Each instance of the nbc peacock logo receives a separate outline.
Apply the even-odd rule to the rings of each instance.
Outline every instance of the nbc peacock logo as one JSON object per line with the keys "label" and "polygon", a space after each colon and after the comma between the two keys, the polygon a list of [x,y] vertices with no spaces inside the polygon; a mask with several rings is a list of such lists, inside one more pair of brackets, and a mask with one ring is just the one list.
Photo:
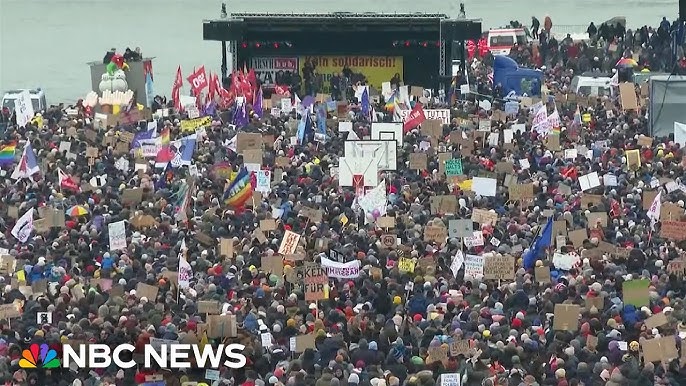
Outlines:
{"label": "nbc peacock logo", "polygon": [[57,357],[57,353],[54,349],[50,349],[47,344],[37,344],[33,343],[28,349],[23,350],[22,357],[19,362],[19,366],[22,368],[38,368],[51,369],[60,367],[60,361]]}

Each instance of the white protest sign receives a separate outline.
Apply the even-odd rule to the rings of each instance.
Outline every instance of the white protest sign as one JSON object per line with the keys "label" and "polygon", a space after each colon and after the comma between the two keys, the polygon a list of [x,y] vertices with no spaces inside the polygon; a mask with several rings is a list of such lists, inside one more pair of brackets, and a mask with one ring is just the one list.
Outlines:
{"label": "white protest sign", "polygon": [[33,107],[30,94],[28,90],[23,90],[18,96],[15,100],[15,104],[16,122],[19,127],[23,127],[30,122],[33,117],[35,113]]}
{"label": "white protest sign", "polygon": [[[427,120],[441,120],[442,124],[449,125],[450,123],[450,109],[425,109],[424,113]],[[404,122],[410,114],[412,110],[399,110],[399,115]]]}
{"label": "white protest sign", "polygon": [[258,170],[256,173],[256,185],[255,190],[259,192],[267,193],[271,191],[271,171],[267,170]]}
{"label": "white protest sign", "polygon": [[582,191],[584,191],[597,187],[601,185],[599,177],[597,172],[593,172],[583,176],[580,176],[579,179],[580,186]]}
{"label": "white protest sign", "polygon": [[483,234],[482,233],[480,229],[479,231],[475,231],[473,232],[473,236],[464,238],[464,242],[465,246],[470,247],[483,246],[484,244]]}
{"label": "white protest sign", "polygon": [[126,232],[124,220],[108,224],[110,251],[126,249],[127,245],[126,236]]}
{"label": "white protest sign", "polygon": [[480,275],[483,276],[484,264],[484,259],[482,256],[467,254],[464,261],[465,272],[464,275],[466,277],[476,278]]}

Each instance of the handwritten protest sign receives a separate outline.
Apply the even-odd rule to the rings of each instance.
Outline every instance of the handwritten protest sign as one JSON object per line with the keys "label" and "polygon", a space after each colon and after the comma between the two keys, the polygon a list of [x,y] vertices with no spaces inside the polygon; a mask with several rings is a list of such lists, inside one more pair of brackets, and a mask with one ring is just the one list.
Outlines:
{"label": "handwritten protest sign", "polygon": [[505,256],[493,256],[485,257],[484,262],[484,278],[492,280],[514,280],[514,257],[509,255]]}

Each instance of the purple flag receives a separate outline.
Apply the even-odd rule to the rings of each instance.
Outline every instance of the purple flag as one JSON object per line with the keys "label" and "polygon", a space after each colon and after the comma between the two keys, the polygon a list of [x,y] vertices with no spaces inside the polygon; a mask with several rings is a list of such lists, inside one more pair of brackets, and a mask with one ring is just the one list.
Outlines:
{"label": "purple flag", "polygon": [[245,103],[239,104],[236,108],[234,115],[233,124],[238,128],[245,127],[248,123],[248,119],[246,110]]}
{"label": "purple flag", "polygon": [[253,106],[253,109],[256,115],[260,118],[262,118],[263,114],[263,96],[261,87],[260,86],[255,97],[255,102]]}

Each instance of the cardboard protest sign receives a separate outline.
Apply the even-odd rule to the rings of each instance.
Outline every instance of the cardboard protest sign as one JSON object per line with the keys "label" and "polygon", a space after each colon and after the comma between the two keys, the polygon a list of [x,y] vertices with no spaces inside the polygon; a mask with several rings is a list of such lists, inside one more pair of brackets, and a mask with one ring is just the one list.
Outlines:
{"label": "cardboard protest sign", "polygon": [[234,244],[234,240],[229,238],[221,238],[219,243],[220,249],[220,256],[225,256],[230,259],[233,258]]}
{"label": "cardboard protest sign", "polygon": [[198,313],[211,314],[217,314],[221,313],[221,305],[219,302],[215,301],[199,301],[198,304]]}
{"label": "cardboard protest sign", "polygon": [[209,339],[213,339],[227,337],[237,337],[237,330],[236,315],[207,315],[207,335]]}
{"label": "cardboard protest sign", "polygon": [[580,248],[583,246],[583,242],[587,239],[588,239],[588,234],[587,229],[578,229],[568,233],[568,237],[572,242],[575,248]]}
{"label": "cardboard protest sign", "polygon": [[262,270],[278,276],[282,276],[284,267],[283,262],[283,258],[278,255],[263,255],[261,258],[261,264]]}
{"label": "cardboard protest sign", "polygon": [[488,280],[514,280],[515,275],[514,264],[514,256],[507,255],[505,256],[489,256],[484,258],[484,278]]}
{"label": "cardboard protest sign", "polygon": [[425,170],[427,167],[427,154],[425,153],[410,153],[409,158],[409,168],[412,170]]}
{"label": "cardboard protest sign", "polygon": [[159,289],[157,286],[154,286],[143,283],[138,283],[136,290],[136,295],[139,299],[145,297],[150,301],[154,303],[157,296]]}
{"label": "cardboard protest sign", "polygon": [[587,297],[585,300],[585,307],[588,311],[592,307],[596,307],[596,309],[601,310],[604,308],[604,298],[600,296],[596,296],[598,297]]}
{"label": "cardboard protest sign", "polygon": [[662,312],[659,313],[654,315],[653,315],[647,319],[646,319],[644,323],[647,329],[652,330],[653,328],[657,328],[667,324],[669,323],[667,316]]}
{"label": "cardboard protest sign", "polygon": [[474,208],[472,212],[471,220],[474,222],[479,223],[483,225],[487,224],[496,225],[498,218],[498,214],[489,210],[483,209],[478,209]]}
{"label": "cardboard protest sign", "polygon": [[680,221],[682,218],[684,213],[684,209],[677,205],[673,203],[669,202],[661,203],[660,212],[660,220],[665,221],[663,220],[674,221]]}
{"label": "cardboard protest sign", "polygon": [[432,214],[438,214],[457,213],[457,197],[454,195],[442,195],[430,197],[430,206]]}
{"label": "cardboard protest sign", "polygon": [[649,303],[649,287],[650,281],[645,279],[641,280],[631,280],[623,282],[622,290],[623,292],[623,301],[625,305],[631,304],[639,308],[643,306],[647,306]]}
{"label": "cardboard protest sign", "polygon": [[588,227],[590,228],[594,228],[598,226],[598,224],[603,227],[607,227],[608,223],[608,217],[607,213],[603,212],[590,212],[592,213],[587,213],[586,215],[588,222]]}
{"label": "cardboard protest sign", "polygon": [[678,358],[678,351],[676,347],[676,340],[674,336],[665,337],[650,339],[641,339],[640,342],[644,360],[646,362],[665,362],[665,363]]}
{"label": "cardboard protest sign", "polygon": [[306,264],[303,270],[303,290],[306,301],[314,301],[323,300],[328,298],[328,279],[325,268],[318,264],[310,263],[311,264]]}
{"label": "cardboard protest sign", "polygon": [[428,355],[426,359],[426,363],[428,364],[436,362],[446,362],[448,359],[448,348],[441,346],[434,347],[428,347]]}
{"label": "cardboard protest sign", "polygon": [[415,267],[415,261],[411,259],[404,258],[400,258],[398,262],[398,268],[400,272],[414,273]]}
{"label": "cardboard protest sign", "polygon": [[383,247],[389,249],[394,250],[397,245],[397,236],[394,234],[385,234],[380,237],[380,240]]}
{"label": "cardboard protest sign", "polygon": [[321,223],[323,214],[321,210],[310,208],[311,207],[302,206],[300,209],[299,214],[307,218],[312,222],[315,223]]}
{"label": "cardboard protest sign", "polygon": [[17,304],[13,303],[11,304],[4,304],[0,305],[0,320],[9,320],[9,319],[21,317],[21,313],[20,309]]}
{"label": "cardboard protest sign", "polygon": [[308,349],[315,349],[315,334],[308,334],[306,335],[302,335],[290,338],[291,341],[290,350],[296,353],[301,353]]}
{"label": "cardboard protest sign", "polygon": [[443,244],[446,240],[448,235],[448,231],[445,227],[437,226],[426,226],[424,229],[424,241],[430,242],[434,242],[438,244]]}
{"label": "cardboard protest sign", "polygon": [[619,83],[620,99],[623,110],[635,110],[639,108],[637,96],[634,87],[634,83],[630,82]]}
{"label": "cardboard protest sign", "polygon": [[578,330],[578,321],[580,314],[580,306],[571,304],[556,304],[554,310],[554,316],[553,329],[557,331],[567,331],[574,332]]}
{"label": "cardboard protest sign", "polygon": [[673,240],[678,241],[686,240],[686,222],[674,221],[662,221],[661,223],[660,234],[662,237]]}
{"label": "cardboard protest sign", "polygon": [[143,189],[135,188],[133,189],[125,189],[123,193],[122,200],[122,204],[134,206],[138,204],[142,201]]}
{"label": "cardboard protest sign", "polygon": [[261,230],[266,232],[273,231],[277,229],[276,220],[274,219],[263,219],[265,220],[260,220],[260,228]]}
{"label": "cardboard protest sign", "polygon": [[243,164],[257,164],[262,165],[263,161],[263,151],[260,149],[254,149],[251,148],[243,150],[242,154],[243,158]]}
{"label": "cardboard protest sign", "polygon": [[449,348],[450,356],[455,357],[459,355],[465,355],[465,356],[469,354],[470,347],[469,340],[454,340],[449,344]]}
{"label": "cardboard protest sign", "polygon": [[509,195],[509,200],[515,201],[520,200],[529,200],[534,198],[533,183],[527,184],[513,184],[508,187]]}
{"label": "cardboard protest sign", "polygon": [[385,216],[376,219],[376,223],[377,227],[382,228],[395,228],[395,217]]}
{"label": "cardboard protest sign", "polygon": [[588,209],[590,205],[591,206],[594,206],[602,203],[602,200],[603,196],[601,195],[597,195],[584,193],[581,198],[581,208],[584,209]]}
{"label": "cardboard protest sign", "polygon": [[588,335],[586,338],[586,347],[587,347],[591,350],[595,350],[598,344],[598,339],[597,337],[592,335]]}
{"label": "cardboard protest sign", "polygon": [[551,276],[550,267],[548,266],[542,266],[540,267],[535,267],[535,278],[537,282],[547,284],[551,282]]}
{"label": "cardboard protest sign", "polygon": [[262,143],[262,135],[258,133],[249,133],[241,132],[237,134],[236,145],[236,150],[238,154],[243,154],[244,150],[261,149]]}

